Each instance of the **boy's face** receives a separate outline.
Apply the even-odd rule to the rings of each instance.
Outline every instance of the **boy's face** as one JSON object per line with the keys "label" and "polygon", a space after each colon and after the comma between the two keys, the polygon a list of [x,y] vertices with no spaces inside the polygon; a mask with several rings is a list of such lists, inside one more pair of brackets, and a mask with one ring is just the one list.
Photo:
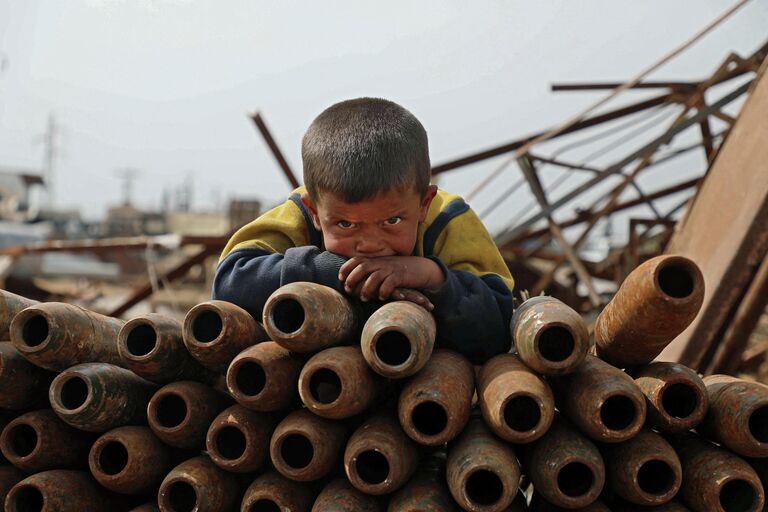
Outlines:
{"label": "boy's face", "polygon": [[355,203],[349,203],[332,193],[321,192],[314,202],[307,194],[302,194],[302,201],[309,211],[316,228],[322,232],[326,250],[349,258],[357,256],[371,257],[392,256],[396,255],[407,256],[412,255],[417,239],[418,225],[425,219],[430,205],[437,191],[437,186],[431,185],[423,196],[413,189],[385,191],[372,198]]}

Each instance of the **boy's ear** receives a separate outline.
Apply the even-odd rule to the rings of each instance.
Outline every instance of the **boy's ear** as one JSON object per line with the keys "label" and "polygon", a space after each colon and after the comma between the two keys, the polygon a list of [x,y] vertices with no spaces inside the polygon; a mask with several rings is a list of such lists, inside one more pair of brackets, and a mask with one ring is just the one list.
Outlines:
{"label": "boy's ear", "polygon": [[316,205],[309,196],[307,192],[301,193],[300,199],[302,203],[305,207],[309,213],[313,223],[315,227],[318,231],[321,231],[321,225],[320,223]]}
{"label": "boy's ear", "polygon": [[419,222],[423,222],[426,218],[431,203],[435,197],[438,189],[437,185],[429,185],[429,186],[422,200],[420,210]]}

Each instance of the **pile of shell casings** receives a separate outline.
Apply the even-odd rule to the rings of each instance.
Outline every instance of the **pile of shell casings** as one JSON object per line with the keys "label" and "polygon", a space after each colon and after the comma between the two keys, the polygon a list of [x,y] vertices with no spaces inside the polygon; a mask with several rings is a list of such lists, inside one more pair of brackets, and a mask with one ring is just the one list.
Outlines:
{"label": "pile of shell casings", "polygon": [[183,323],[153,313],[123,322],[68,304],[34,302],[3,291],[0,298],[0,347],[0,451],[0,495],[8,512],[156,510],[183,512],[477,511],[636,510],[754,512],[764,510],[763,478],[768,477],[768,386],[724,376],[701,377],[681,364],[650,361],[695,318],[704,297],[703,277],[694,263],[682,257],[662,256],[645,262],[630,275],[596,321],[594,343],[581,316],[553,297],[533,297],[516,308],[512,324],[513,350],[475,367],[455,351],[434,347],[436,328],[431,314],[409,302],[387,302],[368,316],[341,294],[313,283],[292,283],[277,290],[266,303],[262,324],[236,305],[214,300],[192,307]]}

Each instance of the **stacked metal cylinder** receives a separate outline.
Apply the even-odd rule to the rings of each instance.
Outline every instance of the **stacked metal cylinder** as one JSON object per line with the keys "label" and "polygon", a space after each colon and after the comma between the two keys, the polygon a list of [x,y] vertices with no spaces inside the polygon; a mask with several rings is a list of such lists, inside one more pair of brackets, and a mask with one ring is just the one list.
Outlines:
{"label": "stacked metal cylinder", "polygon": [[682,365],[650,361],[695,318],[703,298],[703,278],[693,262],[681,257],[665,256],[648,261],[632,273],[596,321],[593,344],[581,316],[554,298],[535,296],[515,311],[512,327],[514,352],[494,357],[478,368],[447,347],[435,349],[436,323],[424,309],[407,302],[386,303],[365,319],[343,295],[313,283],[292,283],[273,293],[265,307],[262,325],[236,305],[213,300],[193,307],[182,323],[152,313],[126,322],[60,303],[36,303],[3,291],[0,300],[0,347],[0,451],[0,496],[9,512],[130,510],[188,512],[471,511],[475,512],[632,510],[754,512],[764,510],[763,478],[768,477],[768,386],[724,376],[701,377]]}

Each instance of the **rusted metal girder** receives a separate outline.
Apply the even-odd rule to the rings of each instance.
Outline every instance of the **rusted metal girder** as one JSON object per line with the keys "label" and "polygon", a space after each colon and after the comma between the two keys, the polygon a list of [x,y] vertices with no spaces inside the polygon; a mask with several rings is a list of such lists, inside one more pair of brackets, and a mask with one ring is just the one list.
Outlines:
{"label": "rusted metal girder", "polygon": [[251,116],[253,121],[269,148],[284,174],[293,188],[298,188],[300,184],[271,134],[259,111]]}
{"label": "rusted metal girder", "polygon": [[294,356],[287,350],[272,341],[265,341],[244,350],[233,359],[227,371],[226,379],[227,387],[232,397],[241,405],[257,411],[276,411],[287,407],[298,400],[297,384],[303,362]]}
{"label": "rusted metal girder", "polygon": [[213,462],[223,469],[238,473],[245,473],[260,470],[269,459],[269,447],[270,439],[276,423],[274,418],[266,414],[250,410],[240,405],[234,405],[221,412],[211,423],[206,435],[206,451]]}

